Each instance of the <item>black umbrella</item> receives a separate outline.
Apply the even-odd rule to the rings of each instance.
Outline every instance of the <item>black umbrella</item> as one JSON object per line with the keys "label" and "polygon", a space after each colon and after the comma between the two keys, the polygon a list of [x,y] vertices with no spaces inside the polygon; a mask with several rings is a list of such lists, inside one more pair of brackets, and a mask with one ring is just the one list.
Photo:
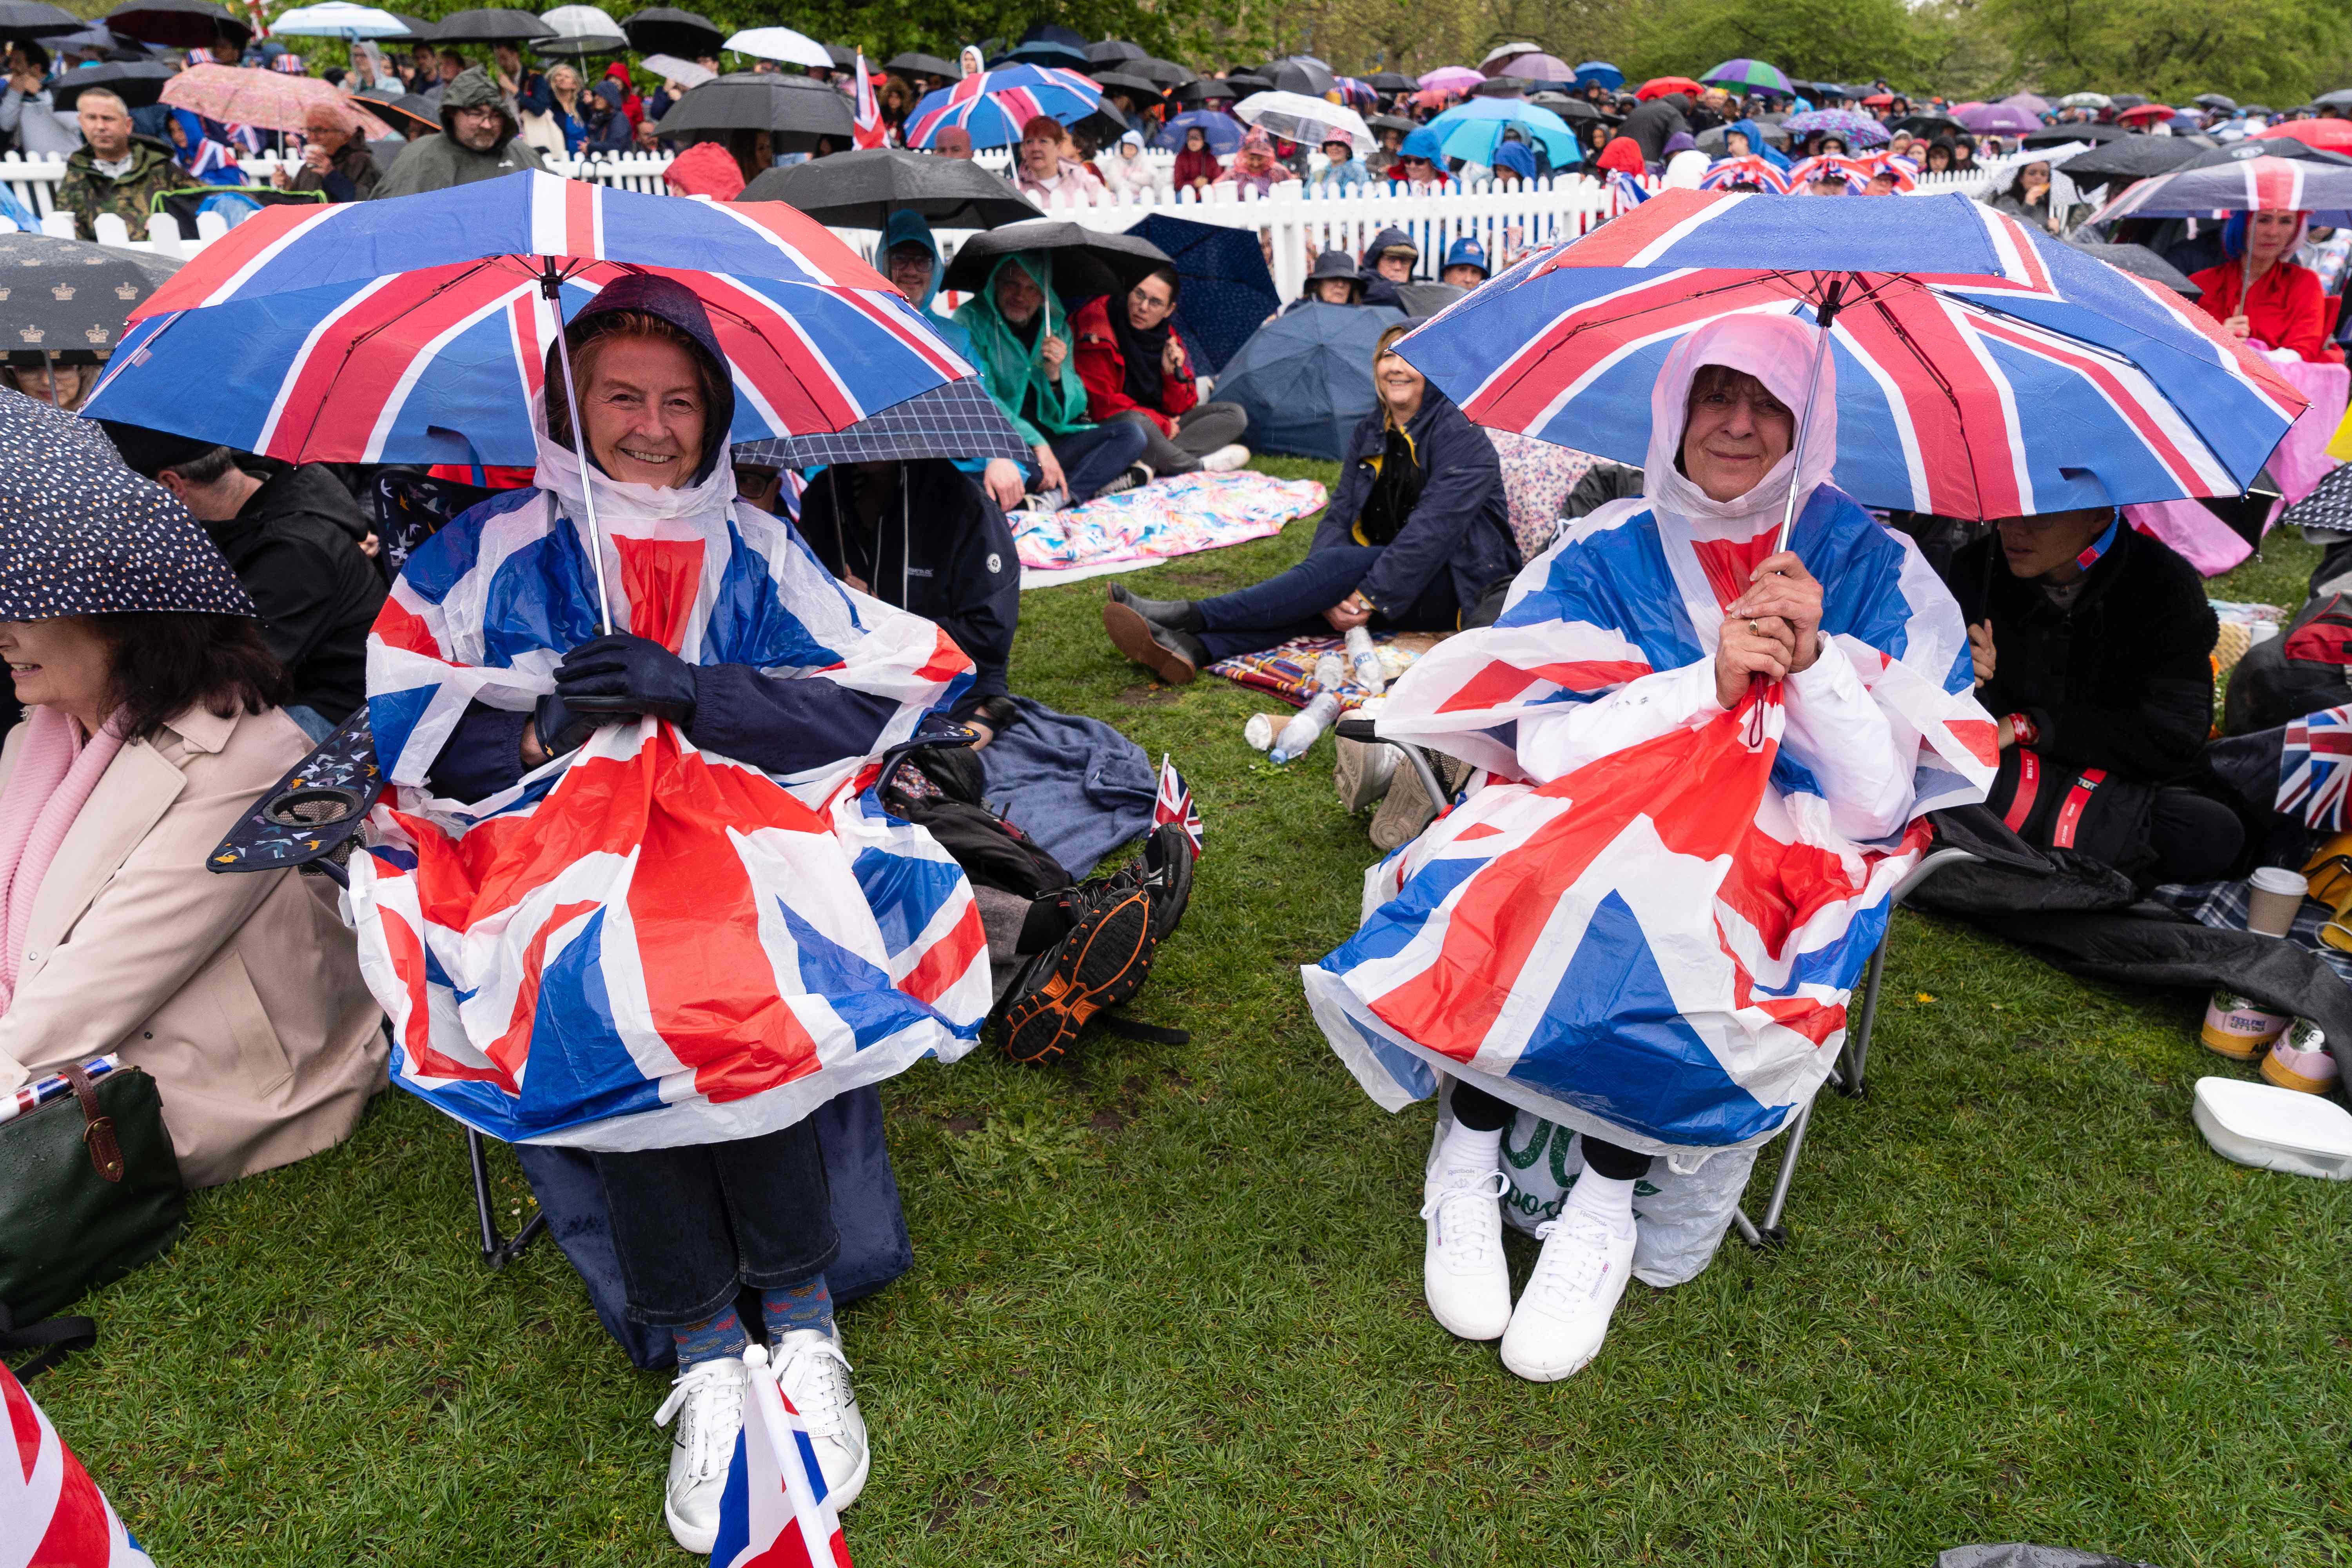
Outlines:
{"label": "black umbrella", "polygon": [[[371,104],[379,119],[386,119],[387,114],[412,121],[430,132],[436,132],[441,128],[438,113],[433,102],[421,95],[388,89],[366,89],[351,95]],[[386,120],[396,130],[401,129],[393,120]]]}
{"label": "black umbrella", "polygon": [[2242,106],[2242,112],[2248,115],[2262,115],[2266,116],[2274,115],[2277,111],[2267,106],[2257,103],[2251,103]]}
{"label": "black umbrella", "polygon": [[2080,251],[2133,275],[2162,285],[2193,300],[2202,292],[2187,276],[2149,247],[2135,244],[2112,244],[2069,240],[2064,242]]}
{"label": "black umbrella", "polygon": [[1114,101],[1107,98],[1098,102],[1095,110],[1070,124],[1073,132],[1083,132],[1094,138],[1097,145],[1107,145],[1115,142],[1129,129],[1129,121]]}
{"label": "black umbrella", "polygon": [[1379,114],[1369,117],[1366,121],[1367,128],[1376,132],[1384,130],[1396,130],[1409,135],[1419,127],[1417,122],[1405,117],[1391,114]]}
{"label": "black umbrella", "polygon": [[2352,88],[2338,89],[2321,95],[2313,100],[2314,106],[2319,108],[2340,107],[2352,107]]}
{"label": "black umbrella", "polygon": [[913,52],[898,54],[885,64],[883,68],[887,72],[910,77],[936,77],[950,82],[960,79],[960,67],[939,57]]}
{"label": "black umbrella", "polygon": [[893,211],[912,210],[936,226],[983,229],[1035,217],[1039,210],[1005,179],[974,160],[946,158],[917,151],[886,148],[856,150],[792,166],[764,170],[743,190],[738,201],[784,201],[821,224],[833,227],[882,229]]}
{"label": "black umbrella", "polygon": [[856,129],[848,100],[828,84],[808,77],[772,72],[740,72],[725,74],[692,90],[670,108],[656,127],[659,137],[742,130],[769,132],[777,151],[814,151],[818,137],[835,137],[845,145]]}
{"label": "black umbrella", "polygon": [[2176,170],[2203,151],[2195,144],[2178,137],[2128,136],[2105,143],[2067,160],[2058,169],[2079,185],[2099,184],[2148,177]]}
{"label": "black umbrella", "polygon": [[80,31],[87,23],[57,6],[36,0],[0,0],[0,38],[28,39],[54,37]]}
{"label": "black umbrella", "polygon": [[833,43],[826,43],[822,46],[833,61],[835,68],[845,70],[854,69],[857,57],[857,51],[853,47]]}
{"label": "black umbrella", "polygon": [[1121,39],[1107,39],[1087,46],[1086,52],[1089,63],[1108,65],[1124,61],[1148,58],[1147,53],[1140,46]]}
{"label": "black umbrella", "polygon": [[1053,24],[1042,24],[1033,27],[1002,58],[1016,62],[1085,71],[1090,63],[1087,42],[1081,35],[1067,27]]}
{"label": "black umbrella", "polygon": [[180,264],[143,253],[114,249],[76,240],[27,233],[0,232],[0,347],[14,351],[36,350],[45,353],[110,351],[123,334],[127,314],[148,297]]}
{"label": "black umbrella", "polygon": [[108,29],[120,37],[185,49],[204,48],[224,37],[241,47],[252,38],[252,27],[209,0],[127,0],[103,17]]}
{"label": "black umbrella", "polygon": [[2111,94],[2110,102],[2113,109],[2121,110],[2142,106],[2152,101],[2144,96],[2129,93]]}
{"label": "black umbrella", "polygon": [[1068,221],[1037,218],[996,228],[966,240],[947,268],[940,285],[947,289],[968,293],[981,292],[1000,258],[1025,251],[1049,251],[1054,289],[1066,300],[1080,300],[1126,290],[1154,267],[1170,265],[1170,258],[1156,245],[1133,236],[1100,233]]}
{"label": "black umbrella", "polygon": [[57,79],[51,87],[53,107],[59,112],[70,112],[82,91],[103,89],[118,95],[128,108],[135,110],[157,104],[163,86],[176,73],[173,67],[157,61],[78,68]]}
{"label": "black umbrella", "polygon": [[1271,79],[1258,72],[1234,72],[1225,79],[1226,84],[1237,97],[1246,97],[1260,91],[1276,90],[1276,85]]}
{"label": "black umbrella", "polygon": [[2245,140],[2221,146],[2201,149],[2195,156],[2177,167],[2185,170],[2213,167],[2259,157],[2284,158],[2316,162],[2342,166],[2352,165],[2352,156],[2327,150],[2314,148],[2289,136],[2258,141]]}
{"label": "black umbrella", "polygon": [[1120,92],[1130,97],[1157,101],[1162,97],[1162,89],[1149,79],[1117,71],[1106,70],[1094,73],[1091,79],[1107,92]]}
{"label": "black umbrella", "polygon": [[124,466],[99,426],[11,391],[0,391],[0,621],[31,621],[74,616],[134,612],[189,612],[255,616],[256,608],[205,530],[169,492]]}
{"label": "black umbrella", "polygon": [[466,43],[520,43],[555,37],[556,30],[528,11],[496,8],[478,8],[452,12],[434,24],[433,41],[443,46]]}
{"label": "black umbrella", "polygon": [[398,37],[387,37],[377,42],[385,43],[429,41],[434,26],[429,20],[410,14],[392,12],[388,13],[407,26],[409,32]]}
{"label": "black umbrella", "polygon": [[[1726,148],[1727,136],[1733,126],[1714,126],[1697,134],[1694,139],[1696,147],[1711,153],[1721,153]],[[1778,125],[1759,125],[1767,142],[1776,146],[1785,146],[1790,139],[1788,133]],[[1760,151],[1751,147],[1750,153]]]}
{"label": "black umbrella", "polygon": [[1290,57],[1260,66],[1253,74],[1265,80],[1272,89],[1299,93],[1318,99],[1334,86],[1332,74],[1327,67],[1295,57]]}
{"label": "black umbrella", "polygon": [[1416,89],[1417,83],[1413,79],[1393,71],[1377,73],[1368,79],[1368,85],[1379,92],[1389,93],[1410,91]]}
{"label": "black umbrella", "polygon": [[2024,149],[2032,150],[2087,142],[2104,144],[2131,135],[2123,126],[2093,122],[2084,122],[2047,128],[2027,135],[2021,143]]}
{"label": "black umbrella", "polygon": [[2219,93],[2207,93],[2197,96],[2192,101],[2195,105],[2205,108],[2224,110],[2235,110],[2238,107],[2234,100]]}
{"label": "black umbrella", "polygon": [[1930,138],[1948,133],[1956,135],[1969,132],[1961,122],[1947,115],[1936,113],[1914,113],[1895,123],[1892,129]]}
{"label": "black umbrella", "polygon": [[1154,58],[1146,57],[1122,62],[1121,72],[1152,80],[1164,88],[1181,86],[1197,79],[1197,73],[1179,64]]}
{"label": "black umbrella", "polygon": [[1177,88],[1174,98],[1181,103],[1198,103],[1214,100],[1234,100],[1242,95],[1229,81],[1216,79],[1199,79]]}
{"label": "black umbrella", "polygon": [[950,382],[883,410],[836,432],[735,445],[731,458],[737,467],[799,468],[848,462],[931,458],[1031,460],[1032,452],[977,378],[965,377]]}
{"label": "black umbrella", "polygon": [[706,16],[677,8],[659,6],[635,12],[620,24],[634,50],[641,54],[667,54],[688,60],[717,56],[727,34]]}

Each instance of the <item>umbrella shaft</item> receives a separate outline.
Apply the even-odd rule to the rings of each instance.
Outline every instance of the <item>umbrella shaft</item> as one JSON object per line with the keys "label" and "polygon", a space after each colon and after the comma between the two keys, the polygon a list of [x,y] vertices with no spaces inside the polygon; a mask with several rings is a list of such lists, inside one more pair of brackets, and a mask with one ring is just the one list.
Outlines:
{"label": "umbrella shaft", "polygon": [[548,300],[562,372],[572,445],[579,468],[592,573],[595,583],[602,631],[609,635],[614,629],[603,559],[603,536],[595,513],[593,471],[584,434],[584,413],[578,399],[563,319],[560,308],[560,290],[549,293]]}
{"label": "umbrella shaft", "polygon": [[1837,303],[1838,291],[1833,285],[1823,304],[1817,309],[1818,334],[1804,398],[1791,447],[1791,468],[1782,520],[1776,539],[1773,554],[1788,550],[1797,510],[1799,489],[1798,477],[1803,459],[1807,433],[1817,395],[1822,365],[1827,355]]}

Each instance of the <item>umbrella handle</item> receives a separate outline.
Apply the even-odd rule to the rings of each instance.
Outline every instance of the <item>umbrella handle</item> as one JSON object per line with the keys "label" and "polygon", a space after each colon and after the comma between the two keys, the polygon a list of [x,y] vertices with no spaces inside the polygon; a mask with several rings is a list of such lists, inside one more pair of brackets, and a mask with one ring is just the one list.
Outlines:
{"label": "umbrella handle", "polygon": [[608,636],[614,629],[603,559],[603,534],[596,517],[592,468],[584,439],[584,416],[576,395],[572,366],[560,302],[561,279],[552,258],[548,258],[541,279],[541,293],[548,303],[561,364],[573,450],[581,474],[592,572],[596,588],[601,628]]}

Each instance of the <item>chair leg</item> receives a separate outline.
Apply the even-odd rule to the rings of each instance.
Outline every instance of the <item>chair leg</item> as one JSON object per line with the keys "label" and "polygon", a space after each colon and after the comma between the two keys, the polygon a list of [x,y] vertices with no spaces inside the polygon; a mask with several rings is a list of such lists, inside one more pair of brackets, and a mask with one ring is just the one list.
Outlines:
{"label": "chair leg", "polygon": [[1808,1131],[1812,1104],[1809,1101],[1790,1131],[1784,1153],[1775,1180],[1768,1207],[1759,1228],[1762,1234],[1777,1242],[1785,1239],[1786,1232],[1782,1220],[1787,1200]]}
{"label": "chair leg", "polygon": [[1880,992],[1888,938],[1884,937],[1871,957],[1867,969],[1863,1003],[1855,1028],[1850,1031],[1843,1054],[1848,1067],[1840,1090],[1851,1098],[1864,1097],[1866,1063]]}
{"label": "chair leg", "polygon": [[517,1258],[545,1226],[545,1211],[538,1211],[512,1238],[500,1238],[495,1221],[487,1163],[485,1141],[478,1131],[467,1127],[466,1133],[467,1153],[475,1188],[482,1258],[492,1269],[499,1268]]}

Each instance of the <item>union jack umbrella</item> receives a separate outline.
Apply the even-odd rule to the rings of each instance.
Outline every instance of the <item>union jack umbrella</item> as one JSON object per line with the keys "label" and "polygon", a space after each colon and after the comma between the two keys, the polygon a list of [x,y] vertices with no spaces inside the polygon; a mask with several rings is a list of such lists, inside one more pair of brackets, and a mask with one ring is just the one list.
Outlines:
{"label": "union jack umbrella", "polygon": [[1862,194],[1874,170],[1873,165],[1863,160],[1830,155],[1821,155],[1801,160],[1792,164],[1786,177],[1789,189],[1795,194],[1808,194],[1811,184],[1831,179],[1842,179],[1848,194]]}
{"label": "union jack umbrella", "polygon": [[888,129],[882,118],[871,77],[860,48],[855,59],[854,124],[854,142],[856,148],[878,148],[887,145]]}
{"label": "union jack umbrella", "polygon": [[1400,342],[1399,352],[1479,422],[1630,462],[1643,461],[1650,435],[1648,392],[1675,342],[1709,321],[1747,312],[1812,317],[1832,285],[1844,292],[1832,333],[1840,436],[1835,483],[1864,504],[1976,519],[2243,492],[2306,401],[2273,370],[2191,305],[1958,195],[1891,202],[1780,201],[1751,194],[1669,190],[1583,238],[1528,258]]}
{"label": "union jack umbrella", "polygon": [[44,1413],[7,1367],[0,1363],[0,1419],[12,1441],[0,1445],[0,1563],[29,1568],[152,1568],[152,1563]]}
{"label": "union jack umbrella", "polygon": [[1727,189],[1738,184],[1751,184],[1771,194],[1787,194],[1790,184],[1788,177],[1770,161],[1759,155],[1748,154],[1720,159],[1711,165],[1700,181],[1698,188],[1710,191]]}
{"label": "union jack umbrella", "polygon": [[715,204],[619,190],[535,172],[384,202],[268,207],[214,243],[144,303],[86,412],[287,460],[531,465],[538,453],[531,412],[551,338],[541,294],[552,268],[567,319],[609,281],[632,271],[672,276],[701,297],[733,370],[738,404],[729,439],[739,442],[838,431],[877,411],[972,373],[887,282],[823,226],[782,203]]}
{"label": "union jack umbrella", "polygon": [[1071,69],[1028,65],[1015,65],[977,73],[924,97],[910,114],[906,130],[907,146],[930,149],[939,130],[951,125],[968,130],[974,148],[1017,145],[1026,122],[1043,113],[1068,125],[1093,114],[1100,105],[1101,90],[1093,80]]}
{"label": "union jack umbrella", "polygon": [[2331,834],[2346,830],[2347,785],[2352,785],[2352,707],[2339,706],[2310,713],[2289,723],[2283,744],[2275,810],[2284,815],[2300,815],[2308,827]]}
{"label": "union jack umbrella", "polygon": [[2203,168],[2180,170],[2134,184],[2086,220],[2095,225],[2129,216],[2163,217],[2204,217],[2241,211],[2283,210],[2309,212],[2313,223],[2330,226],[2352,223],[2352,166],[2263,156]]}
{"label": "union jack umbrella", "polygon": [[717,1534],[709,1562],[712,1568],[851,1568],[851,1558],[819,1464],[801,1417],[767,1370],[765,1351],[755,1345],[744,1356],[751,1373],[747,1381],[744,1417],[722,1493]]}

